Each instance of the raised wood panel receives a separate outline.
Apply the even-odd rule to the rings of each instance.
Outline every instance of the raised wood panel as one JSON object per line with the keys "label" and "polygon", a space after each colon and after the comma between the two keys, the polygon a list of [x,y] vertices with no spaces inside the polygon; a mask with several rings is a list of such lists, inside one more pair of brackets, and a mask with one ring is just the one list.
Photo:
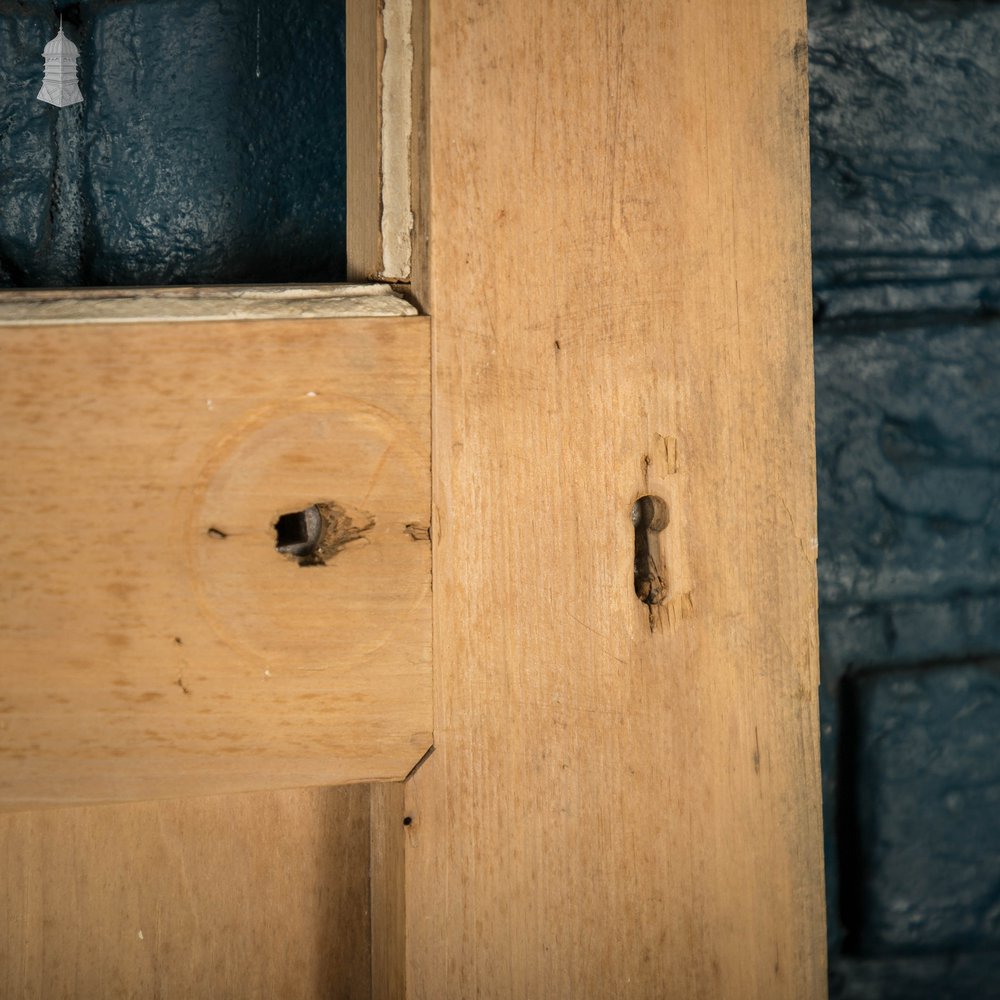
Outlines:
{"label": "raised wood panel", "polygon": [[355,786],[30,812],[0,814],[0,996],[14,1000],[80,1000],[84,998],[159,998],[163,1000],[357,1000],[370,995],[369,876],[369,787]]}
{"label": "raised wood panel", "polygon": [[[823,887],[817,728],[816,551],[811,341],[804,5],[800,0],[707,0],[697,3],[587,0],[528,5],[502,0],[470,8],[458,0],[432,0],[429,21],[431,311],[435,360],[434,425],[435,750],[406,786],[407,994],[422,1000],[529,997],[818,998],[825,995]],[[662,496],[671,518],[661,537],[664,602],[650,609],[634,593],[632,502],[647,492]]]}
{"label": "raised wood panel", "polygon": [[[429,344],[426,318],[0,327],[0,538],[0,806],[138,799],[403,777],[431,744],[429,481]],[[326,565],[304,566],[276,550],[275,520],[320,501],[331,506]]]}

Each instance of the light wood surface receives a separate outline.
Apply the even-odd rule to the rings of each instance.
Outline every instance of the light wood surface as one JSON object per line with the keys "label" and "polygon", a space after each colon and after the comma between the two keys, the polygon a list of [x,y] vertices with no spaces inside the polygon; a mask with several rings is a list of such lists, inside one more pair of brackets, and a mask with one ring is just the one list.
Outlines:
{"label": "light wood surface", "polygon": [[407,284],[411,276],[415,219],[413,153],[416,145],[415,122],[422,109],[414,87],[420,87],[420,69],[415,64],[415,51],[420,23],[416,20],[413,0],[352,0],[346,5],[347,187],[347,268],[350,279],[373,279]]}
{"label": "light wood surface", "polygon": [[[394,319],[0,328],[0,538],[0,806],[139,799],[403,777],[431,744],[428,322],[419,316]],[[276,550],[276,519],[320,502],[331,512],[326,565],[306,566]]]}
{"label": "light wood surface", "polygon": [[367,785],[0,815],[0,996],[14,1000],[158,999],[163,1000],[356,1000],[369,997],[369,795]]}
{"label": "light wood surface", "polygon": [[347,274],[351,280],[371,280],[377,278],[382,269],[381,204],[382,151],[381,142],[381,69],[384,47],[381,25],[381,0],[347,0],[345,7],[346,70]]}
{"label": "light wood surface", "polygon": [[429,177],[427,168],[428,156],[428,96],[429,68],[427,47],[428,39],[429,0],[412,0],[411,32],[414,55],[412,86],[412,122],[410,152],[412,209],[413,213],[412,252],[410,279],[408,285],[402,286],[410,298],[420,306],[422,312],[426,313],[425,303],[428,299],[430,232],[429,210],[427,205]]}
{"label": "light wood surface", "polygon": [[405,947],[406,935],[405,912],[405,871],[404,850],[405,836],[412,823],[405,813],[405,790],[402,782],[385,782],[369,785],[371,798],[371,982],[372,1000],[401,1000],[405,995]]}
{"label": "light wood surface", "polygon": [[[698,3],[496,1],[470,12],[460,0],[435,0],[429,17],[431,292],[435,360],[434,429],[435,751],[407,784],[406,899],[408,994],[415,999],[645,997],[801,1000],[825,996],[821,829],[817,742],[816,546],[809,274],[805,11],[801,0],[708,0]],[[666,499],[671,521],[661,535],[665,601],[651,610],[634,592],[632,503],[647,492]]]}
{"label": "light wood surface", "polygon": [[413,223],[410,156],[412,137],[413,107],[413,73],[414,51],[412,31],[413,9],[412,0],[382,0],[381,15],[383,53],[381,67],[380,91],[381,99],[381,193],[382,267],[378,278],[389,281],[406,281],[410,279]]}
{"label": "light wood surface", "polygon": [[154,288],[133,288],[6,290],[0,296],[0,326],[108,323],[233,321],[238,320],[281,320],[327,318],[365,318],[417,315],[417,309],[386,285],[374,284],[333,284],[327,285],[237,286],[178,286]]}

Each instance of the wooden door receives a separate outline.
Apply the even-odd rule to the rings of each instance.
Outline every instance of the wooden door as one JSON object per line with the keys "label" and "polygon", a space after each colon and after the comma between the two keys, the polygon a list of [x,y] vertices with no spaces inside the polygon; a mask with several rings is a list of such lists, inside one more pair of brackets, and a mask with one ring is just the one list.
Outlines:
{"label": "wooden door", "polygon": [[[321,850],[309,832],[329,823],[340,875],[299,866],[282,888],[258,873],[284,855],[269,796],[216,800],[198,827],[199,803],[113,807],[79,815],[23,813],[3,821],[8,897],[23,900],[3,939],[8,981],[24,995],[74,995],[73,986],[101,975],[67,939],[107,956],[133,931],[135,906],[152,907],[169,931],[151,948],[95,963],[137,994],[237,996],[806,998],[825,995],[816,689],[817,675],[804,6],[796,0],[515,4],[430,0],[413,42],[427,69],[427,164],[418,198],[432,229],[429,267],[416,270],[411,292],[432,319],[434,748],[406,782],[301,795],[289,832],[293,852]],[[215,891],[242,863],[235,856],[209,867],[209,886],[189,881],[198,837],[227,823],[226,843],[251,850],[266,912],[248,911],[239,893]],[[670,518],[647,544],[657,560],[657,587],[637,589],[634,503],[646,495],[662,499]],[[264,941],[286,908],[317,915],[316,937]],[[28,849],[30,835],[68,861],[57,877],[78,896],[57,895]],[[105,874],[97,856],[112,840],[132,866],[128,890]],[[330,947],[362,922],[362,970]],[[358,905],[357,867],[371,864],[366,911]],[[330,905],[309,909],[316,890]]]}

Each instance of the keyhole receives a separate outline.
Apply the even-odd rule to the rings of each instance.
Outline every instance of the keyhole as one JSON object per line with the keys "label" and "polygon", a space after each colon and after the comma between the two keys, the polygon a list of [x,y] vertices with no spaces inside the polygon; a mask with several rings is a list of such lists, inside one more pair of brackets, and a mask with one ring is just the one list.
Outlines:
{"label": "keyhole", "polygon": [[649,606],[660,604],[665,599],[667,591],[666,571],[660,553],[659,534],[669,523],[669,512],[664,499],[654,495],[645,495],[636,500],[632,508],[631,517],[635,532],[634,585],[636,596]]}

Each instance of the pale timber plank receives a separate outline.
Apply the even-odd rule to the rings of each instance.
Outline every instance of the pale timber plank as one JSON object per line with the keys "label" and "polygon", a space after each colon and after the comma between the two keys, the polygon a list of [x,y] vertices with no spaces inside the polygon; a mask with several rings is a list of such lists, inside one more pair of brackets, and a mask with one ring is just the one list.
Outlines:
{"label": "pale timber plank", "polygon": [[427,153],[428,135],[428,120],[427,93],[429,74],[427,43],[428,0],[412,0],[412,13],[411,24],[413,53],[412,104],[412,123],[410,149],[411,191],[413,219],[411,272],[409,284],[406,289],[413,301],[421,305],[427,294],[429,275],[429,222],[427,205],[428,187]]}
{"label": "pale timber plank", "polygon": [[378,278],[390,281],[407,281],[410,277],[414,219],[411,192],[411,166],[410,161],[413,124],[413,77],[414,49],[412,28],[413,14],[412,0],[383,0],[381,11],[382,39],[383,47],[380,86],[381,108],[381,204],[382,268]]}
{"label": "pale timber plank", "polygon": [[[427,319],[394,319],[54,327],[0,326],[0,459],[4,473],[0,483],[0,807],[141,799],[403,777],[431,743],[429,487],[429,368]],[[318,502],[340,505],[357,530],[322,566],[304,566],[276,551],[276,518]]]}
{"label": "pale timber plank", "polygon": [[347,253],[348,276],[355,280],[366,278],[405,283],[411,279],[417,192],[410,159],[416,147],[422,109],[415,89],[419,84],[420,68],[415,65],[415,42],[419,45],[413,0],[352,0],[346,7],[347,49],[347,178],[348,202]]}
{"label": "pale timber plank", "polygon": [[[797,0],[707,0],[699,3],[581,2],[468,4],[434,0],[429,15],[431,287],[435,365],[434,424],[435,751],[407,785],[406,896],[408,994],[422,1000],[471,997],[817,998],[825,995],[821,828],[817,746],[816,551],[810,301],[804,4]],[[652,616],[633,594],[631,504],[647,490],[664,496],[672,513],[664,542],[667,599]]]}
{"label": "pale timber plank", "polygon": [[384,42],[381,24],[381,0],[350,0],[345,5],[346,30],[347,264],[348,276],[354,280],[368,280],[379,277],[383,264],[381,235],[382,217],[381,68],[384,53]]}
{"label": "pale timber plank", "polygon": [[166,1000],[319,1000],[368,998],[370,987],[369,919],[369,790],[367,785],[5,814],[0,821],[0,996],[25,1000],[76,1000],[82,998],[155,998]]}
{"label": "pale timber plank", "polygon": [[369,785],[371,798],[371,976],[372,1000],[401,1000],[405,995],[405,905],[404,837],[412,821],[405,814],[405,794],[402,782],[382,782]]}

